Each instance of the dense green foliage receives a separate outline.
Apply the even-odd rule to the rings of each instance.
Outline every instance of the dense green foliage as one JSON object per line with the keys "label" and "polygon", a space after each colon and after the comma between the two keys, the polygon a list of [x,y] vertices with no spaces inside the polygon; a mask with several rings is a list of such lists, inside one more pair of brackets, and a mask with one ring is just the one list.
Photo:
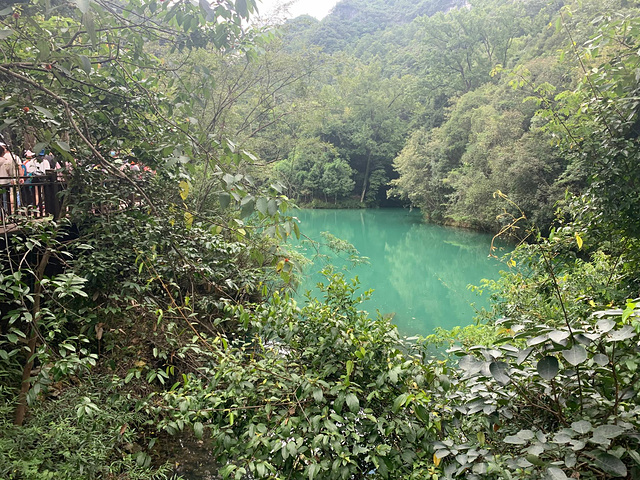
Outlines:
{"label": "dense green foliage", "polygon": [[[69,4],[34,0],[0,11],[2,133],[14,150],[47,148],[67,162],[62,216],[35,221],[26,214],[1,217],[18,232],[4,237],[1,271],[0,366],[0,476],[10,479],[71,478],[165,478],[174,475],[163,447],[194,437],[224,478],[377,479],[628,479],[640,477],[638,348],[640,343],[638,188],[638,51],[640,20],[633,2],[589,2],[563,9],[561,3],[478,0],[467,8],[435,13],[436,2],[422,2],[383,23],[380,38],[408,47],[402,56],[390,46],[377,54],[364,25],[330,53],[304,49],[311,36],[298,21],[290,38],[242,29],[254,3],[246,0],[219,3],[75,1]],[[394,193],[422,207],[430,218],[496,229],[530,240],[507,258],[508,272],[481,287],[492,295],[492,310],[482,313],[486,323],[448,336],[461,344],[436,361],[431,339],[408,343],[385,318],[369,318],[358,307],[369,293],[329,269],[320,296],[298,305],[286,292],[295,282],[298,262],[286,252],[286,238],[300,233],[295,219],[288,216],[289,196],[335,203],[353,196],[358,204],[379,204],[391,179]],[[379,3],[344,3],[331,17],[359,5],[387,14]],[[123,168],[132,160],[152,168],[146,173]],[[595,16],[605,6],[612,15]]]}

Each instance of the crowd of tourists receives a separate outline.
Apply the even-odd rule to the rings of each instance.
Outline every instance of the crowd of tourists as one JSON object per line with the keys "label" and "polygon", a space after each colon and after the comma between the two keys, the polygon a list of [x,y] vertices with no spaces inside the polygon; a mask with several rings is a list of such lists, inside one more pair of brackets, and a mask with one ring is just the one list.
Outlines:
{"label": "crowd of tourists", "polygon": [[[44,197],[42,187],[46,182],[44,176],[53,173],[58,181],[63,181],[72,170],[72,164],[64,161],[62,165],[55,159],[54,155],[43,150],[37,154],[29,149],[23,151],[21,155],[16,154],[4,141],[0,141],[0,186],[1,206],[3,210],[13,211],[21,207],[33,207],[44,213]],[[121,172],[130,171],[137,178],[141,180],[145,173],[156,174],[148,166],[132,161],[132,155],[124,155],[128,160],[122,160],[120,152],[113,150],[108,153],[114,161],[114,166],[118,166]],[[84,166],[89,170],[97,169],[105,171],[104,167],[92,164]]]}
{"label": "crowd of tourists", "polygon": [[[4,209],[33,206],[41,210],[45,209],[41,191],[34,186],[38,183],[38,178],[52,171],[57,171],[58,176],[62,175],[63,170],[60,164],[51,153],[47,153],[43,150],[37,154],[28,149],[23,152],[22,158],[10,149],[6,143],[0,141],[0,187],[4,187],[2,191],[2,205]],[[11,185],[19,185],[15,188],[6,188]]]}
{"label": "crowd of tourists", "polygon": [[37,155],[30,150],[26,150],[23,154],[24,159],[13,152],[10,149],[5,143],[0,142],[0,185],[6,185],[18,183],[23,183],[30,177],[43,175],[50,170],[62,170],[61,165],[57,162],[52,154],[46,154],[44,149]]}

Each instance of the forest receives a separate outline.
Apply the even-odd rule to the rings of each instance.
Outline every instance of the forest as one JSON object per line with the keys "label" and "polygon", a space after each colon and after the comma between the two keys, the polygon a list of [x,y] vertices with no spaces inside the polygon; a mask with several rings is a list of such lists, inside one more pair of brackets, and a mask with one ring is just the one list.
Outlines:
{"label": "forest", "polygon": [[[60,167],[50,180],[61,188],[43,216],[23,200],[32,179],[18,175],[1,180],[0,353],[0,478],[9,480],[72,479],[347,479],[592,480],[640,478],[640,187],[640,3],[635,0],[342,0],[323,21],[303,16],[279,24],[261,16],[255,0],[26,0],[0,2],[0,134],[12,154],[49,153]],[[478,285],[492,304],[467,326],[416,339],[403,338],[387,316],[366,314],[360,304],[373,293],[346,273],[327,266],[318,296],[294,300],[303,261],[290,246],[304,234],[295,215],[296,206],[340,208],[417,207],[427,221],[491,232],[518,245],[505,258],[501,278]],[[335,248],[351,251],[336,238]]]}

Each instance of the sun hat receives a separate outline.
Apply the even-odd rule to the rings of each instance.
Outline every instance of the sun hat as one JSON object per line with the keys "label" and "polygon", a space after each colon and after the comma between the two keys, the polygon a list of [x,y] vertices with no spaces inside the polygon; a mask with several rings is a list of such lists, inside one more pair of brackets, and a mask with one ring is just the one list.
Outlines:
{"label": "sun hat", "polygon": [[26,150],[24,154],[26,158],[27,157],[31,157],[35,156],[35,153],[30,150]]}

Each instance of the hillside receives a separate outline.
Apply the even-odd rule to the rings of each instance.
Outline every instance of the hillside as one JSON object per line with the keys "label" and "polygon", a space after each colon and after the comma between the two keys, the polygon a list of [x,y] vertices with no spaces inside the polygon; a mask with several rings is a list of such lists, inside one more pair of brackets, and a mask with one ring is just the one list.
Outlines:
{"label": "hillside", "polygon": [[456,7],[466,4],[466,0],[423,0],[415,2],[408,0],[341,0],[334,8],[331,13],[318,23],[309,25],[308,40],[310,44],[320,46],[328,53],[333,53],[351,46],[366,35],[378,34],[391,27],[409,24],[417,17],[425,15],[430,16],[438,12],[444,12]]}

